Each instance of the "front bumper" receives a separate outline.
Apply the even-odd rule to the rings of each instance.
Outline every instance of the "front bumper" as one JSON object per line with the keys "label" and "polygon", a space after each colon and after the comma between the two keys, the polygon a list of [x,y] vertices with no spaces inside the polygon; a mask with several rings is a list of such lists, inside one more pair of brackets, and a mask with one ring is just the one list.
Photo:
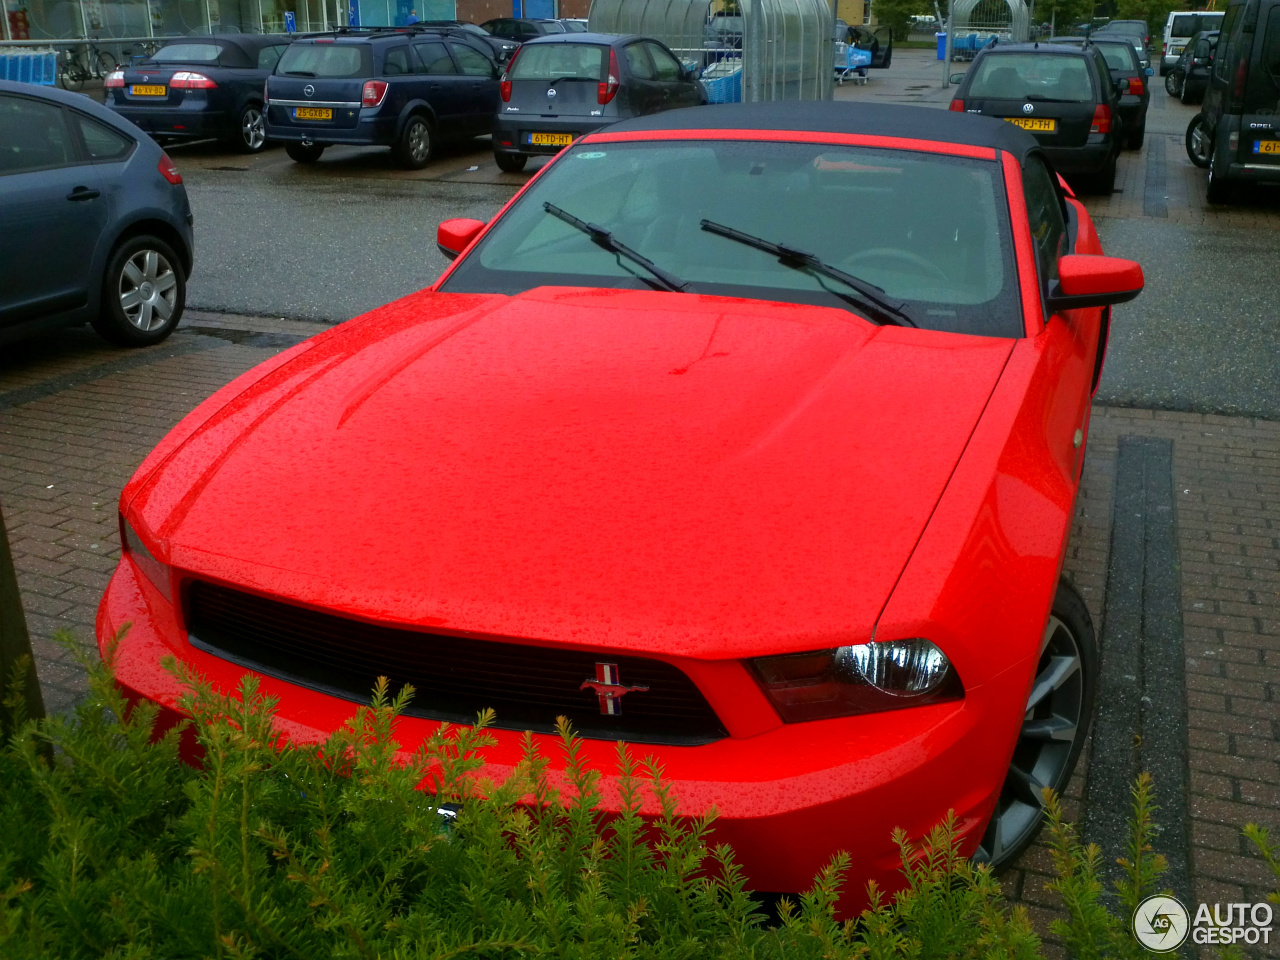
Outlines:
{"label": "front bumper", "polygon": [[536,145],[529,143],[529,136],[535,133],[558,133],[572,135],[575,140],[615,122],[619,118],[587,117],[566,117],[546,118],[520,114],[504,115],[500,113],[494,118],[493,133],[494,151],[516,155],[534,156],[553,155],[564,149],[564,145]]}
{"label": "front bumper", "polygon": [[[953,809],[968,854],[976,847],[1004,780],[1025,701],[1030,663],[968,692],[963,701],[850,718],[789,725],[776,723],[762,732],[697,746],[642,745],[633,752],[654,757],[663,767],[683,815],[699,815],[714,805],[718,813],[711,843],[731,843],[752,887],[771,892],[805,891],[836,851],[843,849],[853,857],[841,913],[862,909],[867,879],[890,891],[902,886],[900,857],[890,832],[900,825],[913,839],[922,836]],[[101,651],[125,624],[132,624],[114,652],[115,678],[131,699],[146,699],[162,706],[161,728],[179,720],[180,685],[161,664],[168,655],[185,662],[222,692],[232,692],[246,669],[192,647],[175,611],[125,557],[114,574],[99,608],[96,630]],[[295,743],[319,743],[354,714],[354,703],[272,677],[261,677],[261,692],[279,699],[277,726]],[[617,810],[616,744],[602,740],[585,740],[582,756],[602,773],[603,810]],[[486,752],[486,775],[499,780],[510,774],[521,757],[522,733],[493,729],[496,745]],[[407,758],[439,725],[438,721],[402,716],[395,735]],[[556,736],[534,733],[533,739],[555,772],[564,770],[564,758]],[[194,741],[188,737],[185,756],[194,756]],[[650,797],[644,813],[659,812]]]}

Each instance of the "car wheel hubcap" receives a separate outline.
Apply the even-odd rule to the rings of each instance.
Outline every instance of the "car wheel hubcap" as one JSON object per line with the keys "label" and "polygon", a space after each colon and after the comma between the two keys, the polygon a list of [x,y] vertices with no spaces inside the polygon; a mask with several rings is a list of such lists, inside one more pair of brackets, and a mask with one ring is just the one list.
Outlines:
{"label": "car wheel hubcap", "polygon": [[265,125],[264,118],[261,112],[255,109],[245,110],[242,120],[242,135],[245,143],[250,149],[257,150],[265,143]]}
{"label": "car wheel hubcap", "polygon": [[1042,651],[1008,774],[989,825],[974,860],[1000,865],[1039,824],[1044,808],[1043,790],[1047,787],[1060,789],[1066,776],[1074,745],[1081,728],[1084,698],[1084,680],[1078,640],[1065,623],[1057,617],[1051,617],[1046,627]]}
{"label": "car wheel hubcap", "polygon": [[417,123],[410,128],[409,143],[410,153],[414,160],[420,162],[426,158],[428,150],[428,134],[425,124]]}
{"label": "car wheel hubcap", "polygon": [[126,261],[119,280],[119,295],[122,311],[131,325],[144,333],[162,327],[172,316],[176,308],[177,288],[177,277],[167,258],[158,251],[147,249],[134,254]]}

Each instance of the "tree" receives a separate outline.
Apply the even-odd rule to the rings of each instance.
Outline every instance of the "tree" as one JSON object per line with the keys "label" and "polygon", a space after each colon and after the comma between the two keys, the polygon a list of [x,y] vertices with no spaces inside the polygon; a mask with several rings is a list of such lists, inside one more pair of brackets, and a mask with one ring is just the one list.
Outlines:
{"label": "tree", "polygon": [[891,27],[894,40],[906,40],[909,34],[912,15],[920,14],[932,14],[933,9],[931,0],[874,0],[871,7],[873,16],[878,24]]}

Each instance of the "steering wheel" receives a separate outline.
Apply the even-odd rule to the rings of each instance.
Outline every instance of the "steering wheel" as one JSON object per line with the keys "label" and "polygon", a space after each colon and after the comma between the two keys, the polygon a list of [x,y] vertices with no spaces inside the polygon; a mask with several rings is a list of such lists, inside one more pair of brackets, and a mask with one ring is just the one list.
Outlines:
{"label": "steering wheel", "polygon": [[903,248],[879,247],[858,252],[845,259],[843,265],[851,270],[859,264],[866,261],[887,260],[894,260],[912,265],[925,271],[937,279],[946,282],[950,279],[938,265],[914,252]]}

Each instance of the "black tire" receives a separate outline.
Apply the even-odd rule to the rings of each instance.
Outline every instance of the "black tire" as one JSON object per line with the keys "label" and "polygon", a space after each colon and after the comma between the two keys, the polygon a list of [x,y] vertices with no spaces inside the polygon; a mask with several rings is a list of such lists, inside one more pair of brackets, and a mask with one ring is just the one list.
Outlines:
{"label": "black tire", "polygon": [[1207,186],[1207,200],[1210,204],[1221,205],[1230,203],[1234,196],[1233,184],[1223,178],[1215,178],[1213,174],[1213,166],[1211,162],[1208,166],[1209,174]]}
{"label": "black tire", "polygon": [[393,153],[397,162],[406,169],[421,169],[427,166],[431,159],[434,149],[435,136],[430,121],[419,113],[409,117],[400,136],[393,147]]}
{"label": "black tire", "polygon": [[1208,168],[1211,162],[1213,149],[1212,141],[1203,135],[1200,129],[1204,119],[1203,114],[1197,114],[1188,124],[1184,140],[1186,150],[1190,160],[1196,166],[1202,169]]}
{"label": "black tire", "polygon": [[1178,97],[1180,93],[1177,73],[1168,73],[1165,77],[1164,85],[1168,96],[1174,97]]}
{"label": "black tire", "polygon": [[102,299],[98,317],[92,321],[93,328],[105,339],[120,346],[147,346],[161,342],[170,335],[179,323],[185,304],[185,270],[181,260],[164,240],[151,235],[138,235],[127,239],[119,244],[109,259],[102,286]]}
{"label": "black tire", "polygon": [[495,151],[494,156],[496,164],[501,171],[511,173],[516,173],[522,171],[527,163],[528,157],[524,155],[499,152]]}
{"label": "black tire", "polygon": [[293,161],[303,164],[312,164],[319,160],[326,146],[319,144],[304,144],[299,141],[290,141],[285,144],[286,153]]}
{"label": "black tire", "polygon": [[1140,150],[1143,146],[1145,138],[1145,119],[1142,124],[1130,132],[1127,139],[1127,145],[1130,150]]}
{"label": "black tire", "polygon": [[237,134],[232,137],[231,141],[239,152],[250,154],[261,152],[266,147],[265,116],[261,103],[251,102],[243,107],[237,119]]}
{"label": "black tire", "polygon": [[1019,737],[1011,761],[1010,770],[975,858],[998,871],[1013,862],[1034,840],[1043,822],[1043,788],[1050,788],[1061,795],[1071,776],[1092,723],[1100,666],[1100,650],[1088,610],[1075,588],[1065,579],[1059,582]]}

